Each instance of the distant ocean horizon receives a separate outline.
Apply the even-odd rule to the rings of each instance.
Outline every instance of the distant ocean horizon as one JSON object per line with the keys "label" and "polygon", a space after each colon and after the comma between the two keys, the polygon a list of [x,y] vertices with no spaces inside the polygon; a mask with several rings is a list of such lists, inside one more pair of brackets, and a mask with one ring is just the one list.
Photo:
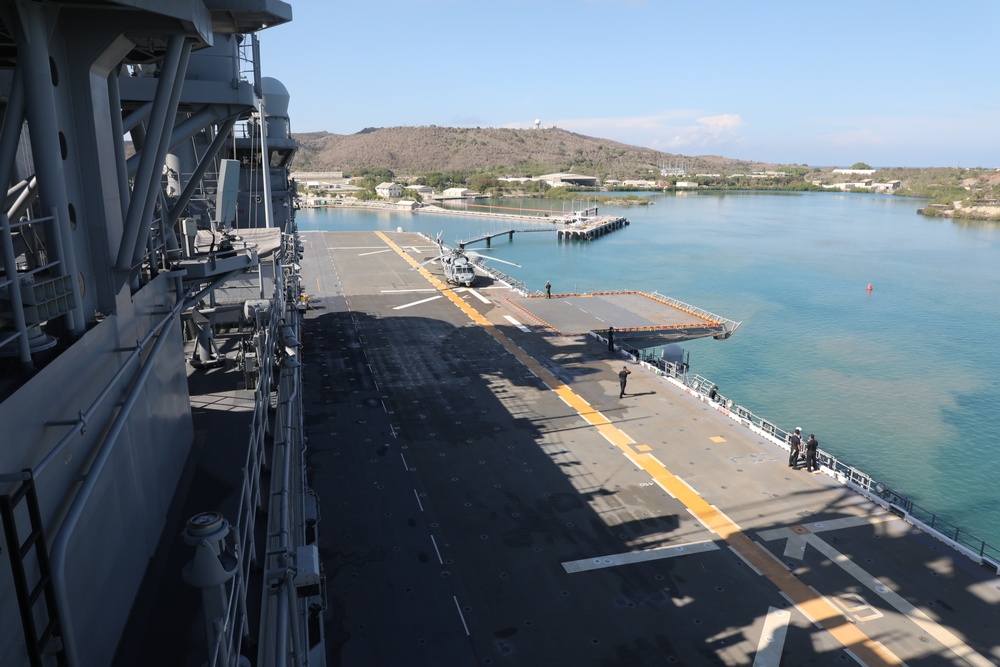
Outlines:
{"label": "distant ocean horizon", "polygon": [[[550,280],[554,293],[633,289],[659,292],[743,323],[732,339],[688,341],[692,371],[717,383],[726,397],[787,430],[800,425],[806,433],[815,433],[823,449],[1000,549],[1000,494],[995,481],[1000,473],[1000,359],[995,343],[1000,327],[1000,228],[998,224],[923,217],[915,213],[924,200],[855,193],[726,193],[648,194],[653,206],[601,207],[601,214],[625,215],[631,225],[593,241],[558,241],[554,232],[497,237],[489,250],[480,242],[474,250],[523,265],[497,267],[536,291]],[[512,227],[510,220],[449,215],[334,208],[298,211],[299,230],[407,230],[442,236],[447,244]],[[557,214],[586,203],[583,197],[574,204],[558,200],[488,200],[473,209],[487,214],[537,208]],[[516,223],[515,227],[552,223]]]}

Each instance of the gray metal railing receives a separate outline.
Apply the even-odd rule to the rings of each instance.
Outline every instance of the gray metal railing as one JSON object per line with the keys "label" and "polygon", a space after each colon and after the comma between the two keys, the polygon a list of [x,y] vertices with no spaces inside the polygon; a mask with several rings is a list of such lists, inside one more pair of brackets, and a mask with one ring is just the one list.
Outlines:
{"label": "gray metal railing", "polygon": [[655,291],[650,295],[673,306],[691,313],[708,320],[721,323],[724,330],[724,337],[728,338],[737,330],[741,323],[723,317],[701,308],[686,303]]}
{"label": "gray metal railing", "polygon": [[481,270],[489,275],[494,279],[508,284],[516,291],[524,295],[529,293],[526,284],[495,268],[487,265],[485,261],[481,259],[476,259],[473,263]]}
{"label": "gray metal railing", "polygon": [[[241,499],[233,529],[234,551],[240,561],[232,585],[227,588],[226,618],[216,619],[208,645],[208,665],[212,667],[235,666],[253,623],[248,616],[246,601],[249,592],[251,571],[262,571],[265,576],[256,664],[268,667],[309,664],[308,647],[318,644],[309,637],[309,596],[300,595],[295,583],[299,569],[297,549],[304,544],[307,487],[303,462],[305,446],[302,425],[302,378],[298,350],[301,339],[301,308],[298,302],[297,257],[298,235],[284,235],[282,250],[275,262],[275,291],[270,303],[270,320],[255,329],[256,364],[259,370],[246,452],[243,458]],[[264,540],[255,526],[259,510],[267,508],[268,522]],[[260,480],[267,466],[271,471],[271,488],[265,491]],[[269,410],[276,407],[273,436],[269,435]],[[273,438],[272,459],[268,465],[265,451]],[[264,553],[258,553],[257,544],[264,544]]]}
{"label": "gray metal railing", "polygon": [[[971,559],[1000,572],[1000,549],[975,536],[967,530],[916,504],[912,499],[880,482],[868,474],[842,461],[830,452],[819,449],[817,453],[817,462],[827,473],[928,533],[949,544]],[[719,393],[713,401],[720,409],[728,411],[730,417],[759,432],[780,447],[786,447],[790,432]],[[666,370],[660,365],[646,361],[646,365],[654,366],[661,374],[671,376],[705,400],[709,400],[708,396],[715,383],[700,375],[679,373],[676,365],[666,362]]]}

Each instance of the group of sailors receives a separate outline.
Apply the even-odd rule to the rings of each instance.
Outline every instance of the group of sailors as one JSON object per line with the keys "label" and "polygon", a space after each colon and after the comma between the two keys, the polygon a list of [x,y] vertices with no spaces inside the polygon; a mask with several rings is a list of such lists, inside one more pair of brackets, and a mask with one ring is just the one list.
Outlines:
{"label": "group of sailors", "polygon": [[802,431],[801,427],[796,427],[794,431],[789,437],[790,451],[788,463],[788,467],[796,469],[800,458],[804,451],[807,472],[813,472],[819,470],[817,459],[818,442],[813,434],[808,435],[808,440],[803,441]]}

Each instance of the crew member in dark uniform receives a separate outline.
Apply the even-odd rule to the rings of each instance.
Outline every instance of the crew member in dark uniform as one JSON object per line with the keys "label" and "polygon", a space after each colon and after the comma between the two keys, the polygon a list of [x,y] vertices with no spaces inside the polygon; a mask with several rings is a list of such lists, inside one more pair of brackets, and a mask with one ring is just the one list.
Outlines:
{"label": "crew member in dark uniform", "polygon": [[788,462],[788,467],[796,467],[801,450],[802,441],[801,440],[801,428],[797,426],[789,438],[789,442],[791,447]]}
{"label": "crew member in dark uniform", "polygon": [[816,459],[817,457],[818,442],[813,434],[810,434],[808,439],[805,444],[806,458],[806,465],[807,471],[811,472],[819,470]]}
{"label": "crew member in dark uniform", "polygon": [[620,398],[623,398],[625,394],[625,390],[627,381],[627,376],[631,373],[624,365],[622,369],[619,373],[620,385]]}

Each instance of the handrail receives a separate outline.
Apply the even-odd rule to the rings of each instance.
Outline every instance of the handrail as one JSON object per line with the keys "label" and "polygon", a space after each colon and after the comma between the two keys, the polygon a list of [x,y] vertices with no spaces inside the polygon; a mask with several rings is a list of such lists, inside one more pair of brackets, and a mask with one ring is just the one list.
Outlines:
{"label": "handrail", "polygon": [[[256,549],[256,525],[257,511],[261,505],[261,476],[266,466],[265,450],[268,428],[268,410],[271,400],[276,341],[280,318],[279,314],[284,308],[284,292],[276,289],[272,303],[271,317],[266,328],[259,330],[256,345],[260,373],[254,395],[254,409],[249,428],[249,436],[242,469],[242,490],[233,528],[236,532],[235,547],[239,562],[237,575],[227,593],[226,618],[216,620],[214,627],[216,635],[209,644],[209,666],[217,667],[222,656],[241,655],[242,639],[249,635],[250,622],[246,602],[250,582],[247,575],[259,561]],[[276,279],[281,277],[279,265]]]}
{"label": "handrail", "polygon": [[[243,487],[234,528],[239,563],[236,576],[228,590],[226,617],[214,622],[214,636],[208,638],[208,666],[222,667],[221,658],[241,655],[243,637],[250,635],[246,601],[250,583],[246,575],[252,568],[265,576],[259,627],[258,666],[308,665],[308,628],[303,601],[295,589],[296,547],[303,543],[304,495],[308,492],[302,460],[304,453],[301,378],[298,358],[288,352],[290,336],[299,341],[301,317],[296,299],[298,282],[296,263],[297,234],[286,234],[275,262],[275,284],[268,326],[260,331],[256,340],[260,374],[255,395],[254,413],[243,468]],[[261,484],[268,434],[268,415],[275,389],[277,394],[271,470],[272,489],[264,491]],[[268,523],[263,543],[264,553],[257,553],[258,537],[255,530],[257,511],[266,503],[268,507]],[[303,496],[293,503],[295,492]],[[281,367],[276,381],[274,370]]]}
{"label": "handrail", "polygon": [[[161,334],[151,348],[148,357],[140,367],[133,384],[133,389],[128,393],[93,460],[80,488],[74,497],[60,528],[53,541],[50,560],[63,629],[63,641],[69,665],[81,664],[71,620],[69,594],[67,587],[66,565],[69,554],[69,541],[110,457],[119,436],[124,429],[132,409],[142,392],[140,391],[154,366],[154,362],[169,337]],[[176,304],[165,321],[171,321],[180,313],[184,303],[183,298],[178,298]]]}
{"label": "handrail", "polygon": [[717,315],[706,310],[686,303],[672,297],[667,296],[655,291],[648,295],[657,300],[705,319],[720,323],[730,336],[743,322],[736,322],[730,319]]}
{"label": "handrail", "polygon": [[[1000,549],[929,510],[916,504],[912,499],[878,481],[868,474],[842,461],[832,453],[818,448],[817,461],[831,476],[928,533],[945,542],[972,560],[989,567],[1000,574]],[[719,393],[713,403],[717,409],[780,447],[787,449],[790,432]],[[702,400],[708,401],[708,394],[716,384],[704,377],[696,374],[681,374],[664,371],[662,365],[639,362],[644,365],[656,368]]]}

